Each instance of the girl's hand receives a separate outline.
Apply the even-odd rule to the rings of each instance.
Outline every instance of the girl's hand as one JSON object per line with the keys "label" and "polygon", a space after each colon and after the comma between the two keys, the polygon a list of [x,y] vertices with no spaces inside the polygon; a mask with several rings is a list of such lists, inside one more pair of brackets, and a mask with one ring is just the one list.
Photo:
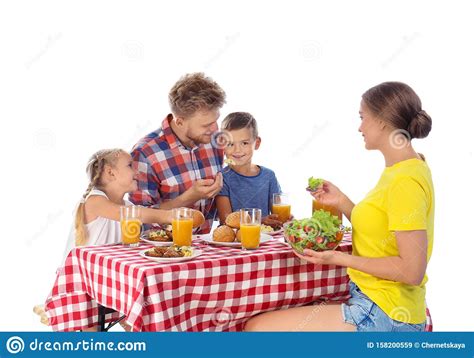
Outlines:
{"label": "girl's hand", "polygon": [[339,188],[330,182],[325,179],[323,185],[321,186],[315,191],[310,192],[314,199],[316,199],[320,204],[332,206],[339,210],[344,197],[344,195]]}
{"label": "girl's hand", "polygon": [[330,250],[324,251],[319,251],[319,252],[305,248],[304,252],[304,256],[295,251],[294,252],[298,257],[306,261],[319,265],[341,265],[340,262],[341,255],[344,255],[339,251]]}

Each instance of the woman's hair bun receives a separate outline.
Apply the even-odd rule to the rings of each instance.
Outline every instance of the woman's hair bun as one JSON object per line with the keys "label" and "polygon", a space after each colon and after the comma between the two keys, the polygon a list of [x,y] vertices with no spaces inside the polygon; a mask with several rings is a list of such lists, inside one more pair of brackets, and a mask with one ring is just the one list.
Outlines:
{"label": "woman's hair bun", "polygon": [[423,138],[427,137],[431,130],[432,126],[432,122],[431,118],[424,110],[420,110],[415,116],[410,123],[408,129],[409,134],[413,138]]}

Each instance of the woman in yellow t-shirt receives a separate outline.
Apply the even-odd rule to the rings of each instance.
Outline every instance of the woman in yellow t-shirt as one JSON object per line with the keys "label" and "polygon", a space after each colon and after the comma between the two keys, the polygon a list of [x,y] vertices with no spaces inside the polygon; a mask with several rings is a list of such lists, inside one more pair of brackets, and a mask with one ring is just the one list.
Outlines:
{"label": "woman in yellow t-shirt", "polygon": [[424,138],[430,133],[432,122],[430,116],[423,110],[419,97],[407,84],[396,82],[385,82],[370,89],[363,94],[360,106],[361,124],[359,128],[368,150],[379,150],[385,158],[385,169],[376,185],[357,206],[335,185],[327,181],[312,195],[323,204],[335,206],[353,223],[353,255],[335,251],[318,252],[304,249],[304,255],[298,255],[303,259],[316,264],[328,264],[348,267],[351,297],[347,303],[300,307],[261,314],[248,321],[245,330],[282,331],[298,330],[315,331],[424,331],[426,316],[425,298],[426,268],[432,252],[434,220],[434,192],[430,170],[423,156],[415,151],[411,143],[411,138]]}

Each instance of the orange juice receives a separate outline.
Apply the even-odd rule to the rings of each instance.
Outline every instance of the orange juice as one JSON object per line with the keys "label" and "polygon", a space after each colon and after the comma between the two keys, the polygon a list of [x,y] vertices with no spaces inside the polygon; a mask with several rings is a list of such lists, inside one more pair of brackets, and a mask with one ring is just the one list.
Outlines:
{"label": "orange juice", "polygon": [[240,227],[241,243],[243,248],[248,249],[256,249],[259,247],[261,226],[259,225],[251,225],[241,224]]}
{"label": "orange juice", "polygon": [[121,220],[120,223],[121,224],[122,240],[123,244],[130,245],[139,243],[141,228],[141,221],[137,219],[127,219],[125,220]]}
{"label": "orange juice", "polygon": [[271,209],[272,213],[278,215],[279,220],[283,222],[287,222],[289,219],[291,215],[291,205],[279,204],[273,204]]}
{"label": "orange juice", "polygon": [[193,218],[189,219],[172,219],[172,229],[173,243],[178,246],[191,246],[192,240]]}
{"label": "orange juice", "polygon": [[335,208],[335,207],[328,205],[324,205],[320,203],[316,200],[313,200],[312,203],[312,212],[322,209],[329,212],[333,215],[338,217],[340,221],[341,219],[342,221],[342,213]]}

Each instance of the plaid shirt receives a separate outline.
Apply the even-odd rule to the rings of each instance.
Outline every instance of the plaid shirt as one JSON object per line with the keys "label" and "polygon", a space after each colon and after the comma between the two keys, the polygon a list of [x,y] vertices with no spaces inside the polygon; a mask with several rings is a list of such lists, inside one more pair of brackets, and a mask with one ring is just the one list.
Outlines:
{"label": "plaid shirt", "polygon": [[[191,149],[184,146],[170,128],[171,113],[162,121],[162,127],[143,138],[135,145],[131,153],[133,160],[133,169],[137,171],[138,190],[131,193],[129,197],[130,201],[137,205],[159,207],[161,202],[174,199],[192,187],[194,180],[213,178],[221,170],[223,161],[223,150],[214,148],[211,144],[202,144]],[[200,228],[199,233],[209,233],[216,214],[216,207],[214,199],[201,199],[194,204],[193,208],[202,212],[207,220]]]}

